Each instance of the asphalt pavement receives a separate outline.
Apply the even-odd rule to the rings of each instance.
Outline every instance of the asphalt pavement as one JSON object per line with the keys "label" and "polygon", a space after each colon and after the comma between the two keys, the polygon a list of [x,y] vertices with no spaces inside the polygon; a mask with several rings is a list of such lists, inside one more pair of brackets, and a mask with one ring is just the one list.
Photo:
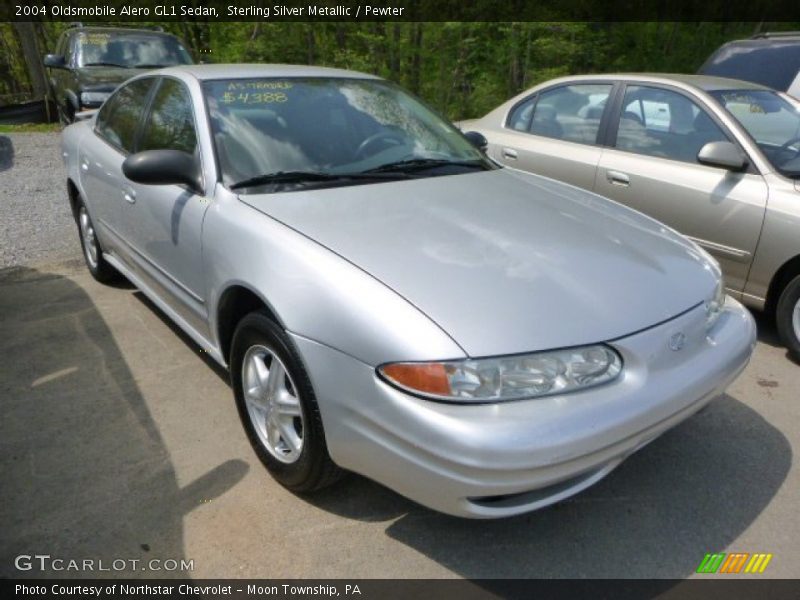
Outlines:
{"label": "asphalt pavement", "polygon": [[[4,168],[0,158],[0,258],[0,477],[0,577],[83,576],[312,578],[411,577],[617,577],[682,578],[692,576],[706,552],[772,552],[773,557],[762,577],[798,577],[800,474],[792,455],[800,443],[800,367],[787,357],[768,318],[758,317],[759,341],[751,364],[724,396],[626,461],[605,480],[568,501],[519,517],[495,521],[468,521],[435,513],[355,474],[315,496],[296,496],[273,482],[254,455],[239,424],[227,376],[141,294],[128,285],[102,286],[84,270],[66,202],[56,138],[53,134],[3,135],[13,147],[13,165]],[[18,557],[37,553],[65,559],[92,559],[124,567],[110,572],[17,570]],[[192,565],[168,570],[174,560]]]}

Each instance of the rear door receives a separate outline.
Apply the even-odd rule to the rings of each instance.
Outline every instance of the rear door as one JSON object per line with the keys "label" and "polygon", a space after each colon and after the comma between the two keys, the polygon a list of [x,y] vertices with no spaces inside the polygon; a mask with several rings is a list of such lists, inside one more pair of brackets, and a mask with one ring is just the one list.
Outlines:
{"label": "rear door", "polygon": [[537,92],[516,105],[510,112],[505,125],[490,147],[490,155],[503,164],[563,181],[591,190],[594,183],[596,169],[602,152],[598,142],[614,86],[613,82],[563,84]]}
{"label": "rear door", "polygon": [[93,222],[105,250],[115,251],[124,261],[126,249],[121,244],[124,234],[124,225],[121,221],[121,208],[126,203],[126,188],[121,167],[124,160],[134,149],[139,126],[154,79],[146,78],[134,81],[122,87],[105,103],[98,113],[93,133],[83,139],[79,153],[80,182],[86,196],[85,200]]}
{"label": "rear door", "polygon": [[753,169],[737,172],[701,164],[697,160],[697,153],[707,142],[736,140],[703,103],[675,87],[646,84],[628,84],[609,130],[609,144],[600,161],[595,184],[595,191],[651,216],[690,237],[718,259],[725,273],[727,287],[736,293],[743,290],[759,237],[764,216],[768,190],[763,177]]}

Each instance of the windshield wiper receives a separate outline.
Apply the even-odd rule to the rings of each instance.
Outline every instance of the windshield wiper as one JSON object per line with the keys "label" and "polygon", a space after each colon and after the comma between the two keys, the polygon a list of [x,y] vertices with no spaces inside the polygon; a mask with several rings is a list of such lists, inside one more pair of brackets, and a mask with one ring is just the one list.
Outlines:
{"label": "windshield wiper", "polygon": [[441,159],[427,158],[413,158],[384,164],[374,168],[366,170],[362,173],[402,172],[412,172],[432,168],[450,166],[477,168],[481,169],[485,168],[485,163],[482,159],[464,160]]}
{"label": "windshield wiper", "polygon": [[116,63],[108,62],[89,62],[91,63],[86,63],[82,66],[87,67],[104,66],[109,67],[126,68],[124,69],[132,68],[129,66]]}
{"label": "windshield wiper", "polygon": [[149,68],[153,69],[164,68],[173,65],[164,64],[152,63],[143,63],[134,65],[129,68]]}
{"label": "windshield wiper", "polygon": [[369,180],[406,178],[401,174],[388,174],[361,172],[363,173],[346,173],[338,174],[308,171],[282,171],[273,173],[260,175],[236,182],[229,186],[231,190],[277,183],[294,183],[323,182],[349,180]]}

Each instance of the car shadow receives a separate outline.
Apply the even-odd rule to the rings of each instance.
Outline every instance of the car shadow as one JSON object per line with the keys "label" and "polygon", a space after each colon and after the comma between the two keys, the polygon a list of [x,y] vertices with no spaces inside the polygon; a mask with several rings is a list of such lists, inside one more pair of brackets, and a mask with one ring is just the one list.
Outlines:
{"label": "car shadow", "polygon": [[14,147],[12,141],[8,136],[0,135],[0,172],[10,169],[14,163]]}
{"label": "car shadow", "polygon": [[[180,487],[168,452],[136,382],[99,311],[82,288],[64,276],[19,267],[0,270],[0,357],[0,442],[0,473],[2,477],[0,577],[52,577],[139,576],[188,577],[188,571],[142,571],[149,559],[184,561],[183,518],[190,510],[226,492],[246,475],[248,464],[241,460],[227,460],[186,485]],[[16,557],[37,554],[66,559],[102,561],[108,572],[44,569],[16,570]],[[136,565],[130,562],[111,564],[115,559],[143,561]]]}
{"label": "car shadow", "polygon": [[[385,533],[465,578],[684,578],[693,573],[706,553],[726,549],[749,527],[770,502],[786,478],[792,461],[792,449],[785,436],[752,409],[732,396],[725,395],[630,458],[604,480],[575,497],[545,509],[517,517],[492,521],[472,521],[439,514],[418,505],[367,479],[355,475],[346,482],[307,499],[320,508],[351,519],[367,521],[391,521]],[[503,582],[478,582],[491,591],[503,595]]]}
{"label": "car shadow", "polygon": [[206,352],[168,316],[143,293],[137,290],[133,295],[138,300],[160,319],[164,325],[190,349],[195,355],[200,357],[203,361],[226,385],[230,386],[230,381],[229,372],[216,361]]}
{"label": "car shadow", "polygon": [[783,346],[777,332],[774,315],[762,311],[750,310],[757,326],[757,337],[759,341],[773,347],[781,347]]}
{"label": "car shadow", "polygon": [[769,346],[783,350],[786,359],[795,364],[800,365],[800,364],[786,349],[777,332],[774,314],[770,314],[766,312],[751,310],[753,316],[757,326],[757,336],[759,341]]}

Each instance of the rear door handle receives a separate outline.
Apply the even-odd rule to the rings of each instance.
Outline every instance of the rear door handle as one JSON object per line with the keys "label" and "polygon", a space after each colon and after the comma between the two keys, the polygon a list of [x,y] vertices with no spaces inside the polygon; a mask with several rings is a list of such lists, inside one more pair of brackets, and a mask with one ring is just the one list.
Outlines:
{"label": "rear door handle", "polygon": [[630,185],[630,179],[628,175],[622,172],[609,170],[606,174],[607,181],[613,185],[628,186]]}
{"label": "rear door handle", "polygon": [[502,156],[507,159],[512,160],[516,160],[518,157],[518,152],[510,148],[506,148],[504,147],[501,152]]}
{"label": "rear door handle", "polygon": [[128,190],[123,193],[123,197],[125,201],[133,205],[136,201],[136,196],[135,192],[131,190]]}

